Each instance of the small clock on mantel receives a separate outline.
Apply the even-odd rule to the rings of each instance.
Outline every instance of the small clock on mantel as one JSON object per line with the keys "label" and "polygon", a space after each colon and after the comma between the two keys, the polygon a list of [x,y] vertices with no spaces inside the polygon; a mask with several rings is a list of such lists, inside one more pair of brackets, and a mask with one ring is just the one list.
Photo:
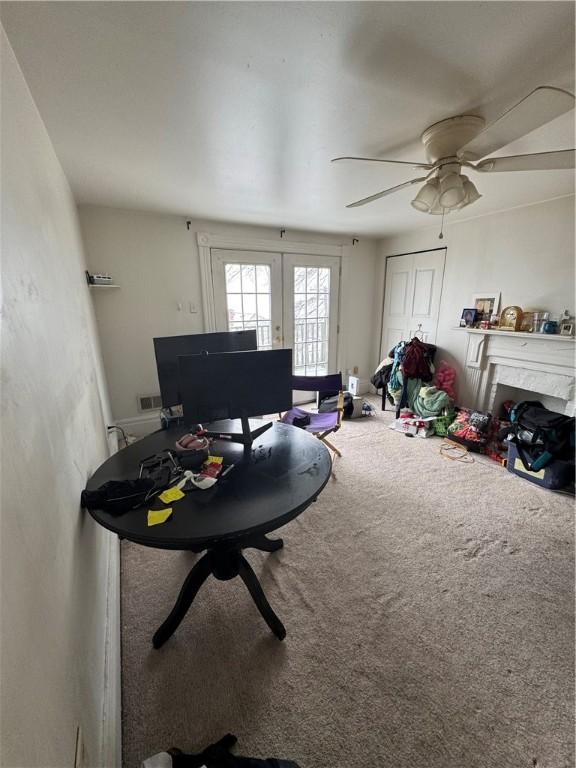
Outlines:
{"label": "small clock on mantel", "polygon": [[514,305],[510,305],[503,309],[500,315],[499,330],[512,331],[519,331],[521,327],[523,315],[523,311],[521,307]]}

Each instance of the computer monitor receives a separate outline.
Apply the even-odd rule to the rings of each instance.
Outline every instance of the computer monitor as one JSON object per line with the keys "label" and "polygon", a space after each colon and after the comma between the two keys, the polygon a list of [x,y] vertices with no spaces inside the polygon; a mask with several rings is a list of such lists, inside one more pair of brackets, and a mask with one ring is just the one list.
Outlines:
{"label": "computer monitor", "polygon": [[244,330],[240,331],[206,333],[153,338],[162,403],[165,409],[182,403],[179,386],[178,356],[198,355],[204,352],[214,353],[256,350],[257,346],[256,330]]}
{"label": "computer monitor", "polygon": [[210,422],[226,419],[241,419],[243,429],[229,432],[230,439],[249,445],[252,440],[271,426],[271,422],[251,431],[247,417],[288,411],[292,406],[292,349],[208,354],[179,357],[180,382],[184,419],[187,425]]}

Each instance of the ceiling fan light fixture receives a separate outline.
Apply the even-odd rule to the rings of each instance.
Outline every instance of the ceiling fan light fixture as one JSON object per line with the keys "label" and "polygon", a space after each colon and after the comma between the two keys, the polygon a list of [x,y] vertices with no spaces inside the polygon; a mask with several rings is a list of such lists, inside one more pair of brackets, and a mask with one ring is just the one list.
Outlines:
{"label": "ceiling fan light fixture", "polygon": [[481,198],[482,196],[478,191],[474,184],[470,181],[468,177],[464,176],[463,177],[465,197],[465,204],[467,205],[475,202]]}
{"label": "ceiling fan light fixture", "polygon": [[428,214],[436,204],[438,199],[438,191],[439,185],[437,179],[429,179],[419,191],[416,196],[411,202],[411,205],[417,210]]}
{"label": "ceiling fan light fixture", "polygon": [[473,183],[467,177],[463,175],[462,177],[464,185],[465,196],[462,202],[457,206],[456,205],[456,210],[461,210],[466,207],[470,204],[475,202],[483,196],[478,192],[478,191]]}
{"label": "ceiling fan light fixture", "polygon": [[440,180],[440,188],[439,203],[442,208],[453,209],[459,206],[464,200],[466,195],[462,178],[459,173],[449,173]]}

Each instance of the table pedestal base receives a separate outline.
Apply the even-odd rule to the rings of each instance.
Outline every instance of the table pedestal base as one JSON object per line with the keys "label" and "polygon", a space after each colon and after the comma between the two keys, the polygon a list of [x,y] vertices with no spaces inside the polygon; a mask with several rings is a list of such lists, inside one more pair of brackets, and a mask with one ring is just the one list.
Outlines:
{"label": "table pedestal base", "polygon": [[276,637],[281,641],[286,637],[286,629],[269,604],[264,592],[254,571],[242,553],[242,549],[253,548],[268,552],[273,552],[283,547],[282,539],[268,539],[265,535],[246,538],[210,549],[196,562],[183,584],[175,604],[169,615],[153,636],[153,645],[157,650],[171,637],[185,616],[201,586],[211,574],[219,580],[229,580],[239,576],[246,586],[260,613]]}

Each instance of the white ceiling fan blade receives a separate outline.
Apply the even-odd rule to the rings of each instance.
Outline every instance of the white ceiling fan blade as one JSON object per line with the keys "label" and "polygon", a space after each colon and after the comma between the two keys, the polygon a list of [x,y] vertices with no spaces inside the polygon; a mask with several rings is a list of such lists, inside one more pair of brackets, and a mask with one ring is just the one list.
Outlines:
{"label": "white ceiling fan blade", "polygon": [[376,158],[359,157],[347,156],[332,158],[331,162],[352,161],[373,162],[393,164],[408,165],[414,168],[418,168],[431,169],[433,166],[429,164],[425,163],[412,162],[395,160]]}
{"label": "white ceiling fan blade", "polygon": [[574,108],[575,96],[567,91],[549,86],[542,86],[537,88],[486,128],[477,136],[461,148],[458,152],[458,156],[473,160],[482,158],[520,138],[557,117]]}
{"label": "white ceiling fan blade", "polygon": [[425,181],[428,177],[423,177],[419,178],[416,178],[380,192],[347,205],[346,207],[349,208],[359,207],[388,195],[392,194],[414,184]]}
{"label": "white ceiling fan blade", "polygon": [[518,171],[574,169],[575,165],[576,150],[572,149],[520,155],[513,156],[490,158],[483,160],[474,167],[475,170],[483,172]]}

